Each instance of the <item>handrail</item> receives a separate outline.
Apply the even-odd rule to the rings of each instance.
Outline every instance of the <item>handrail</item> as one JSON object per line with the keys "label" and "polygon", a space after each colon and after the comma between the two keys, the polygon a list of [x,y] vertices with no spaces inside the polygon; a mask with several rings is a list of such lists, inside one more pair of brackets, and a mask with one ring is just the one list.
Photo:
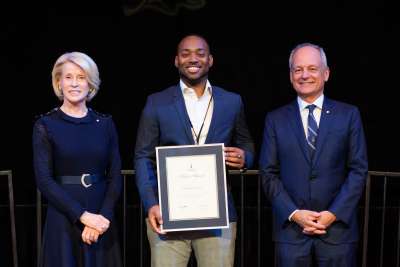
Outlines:
{"label": "handrail", "polygon": [[[241,224],[237,231],[239,231],[240,243],[238,244],[240,258],[239,266],[245,266],[244,253],[244,242],[245,224],[244,203],[246,190],[244,190],[245,182],[244,176],[247,176],[258,179],[257,184],[257,215],[258,221],[257,250],[257,266],[261,266],[261,236],[260,238],[261,228],[260,222],[261,220],[261,209],[262,187],[261,180],[258,178],[259,170],[229,170],[229,174],[238,177],[240,180],[240,210],[239,219]],[[384,183],[383,202],[386,203],[386,197],[387,177],[400,177],[400,172],[369,171],[366,182],[365,191],[365,204],[362,244],[362,266],[367,267],[367,260],[368,242],[370,207],[369,209],[371,198],[371,176],[384,178]],[[123,175],[124,179],[123,183],[124,187],[122,194],[122,213],[123,219],[122,224],[123,238],[122,243],[123,263],[126,267],[127,227],[126,219],[127,215],[127,176],[135,175],[135,170],[122,170],[121,173]],[[144,255],[145,229],[144,219],[145,217],[142,204],[140,202],[139,227],[139,254],[139,266],[143,266],[144,262],[143,255]],[[41,203],[38,199],[37,206],[38,239],[41,239],[41,211]],[[380,266],[384,263],[382,257],[384,226],[383,224],[381,231],[381,243]],[[399,220],[399,245],[398,250],[400,253],[400,217]],[[383,212],[381,220],[384,225],[385,219],[385,213]],[[36,196],[40,199],[40,193]],[[39,240],[37,244],[41,244]]]}
{"label": "handrail", "polygon": [[[386,207],[387,193],[387,177],[400,177],[400,172],[393,172],[373,171],[369,171],[368,173],[365,190],[365,208],[364,217],[363,236],[362,259],[362,267],[367,267],[368,236],[369,232],[369,217],[370,209],[369,209],[371,198],[371,177],[373,176],[376,178],[384,178],[383,185],[382,207]],[[386,209],[383,208],[381,219],[381,225],[382,223],[380,238],[381,238],[380,243],[379,266],[383,267],[383,254],[384,242]],[[397,256],[397,262],[396,266],[399,267],[400,239],[400,216],[399,214],[398,223],[398,233]]]}
{"label": "handrail", "polygon": [[18,266],[18,261],[17,244],[16,231],[15,212],[14,193],[13,193],[12,172],[11,170],[2,170],[4,171],[0,171],[0,176],[7,176],[8,182],[9,203],[10,215],[11,235],[12,248],[13,260],[13,266],[16,267]]}

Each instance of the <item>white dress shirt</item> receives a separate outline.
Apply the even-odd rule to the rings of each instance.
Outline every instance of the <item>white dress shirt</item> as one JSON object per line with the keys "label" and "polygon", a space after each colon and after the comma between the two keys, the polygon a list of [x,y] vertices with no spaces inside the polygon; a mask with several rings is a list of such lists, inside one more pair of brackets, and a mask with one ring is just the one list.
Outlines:
{"label": "white dress shirt", "polygon": [[[208,133],[211,121],[213,110],[213,102],[214,102],[211,98],[212,94],[212,87],[207,79],[206,87],[202,96],[198,97],[194,89],[189,87],[180,79],[180,85],[183,95],[187,112],[193,127],[192,129],[192,135],[196,144],[196,135],[199,135],[200,129],[204,120],[204,125],[202,130],[200,134],[199,144],[204,144]],[[209,108],[208,107],[210,99],[211,101]]]}
{"label": "white dress shirt", "polygon": [[297,97],[297,100],[300,111],[303,126],[305,133],[307,139],[308,135],[308,130],[307,132],[308,125],[308,121],[309,109],[306,107],[309,105],[314,104],[316,107],[313,112],[314,117],[318,126],[319,126],[321,116],[322,108],[324,97],[323,93],[322,95],[317,98],[313,103],[310,103],[306,102],[299,97]]}

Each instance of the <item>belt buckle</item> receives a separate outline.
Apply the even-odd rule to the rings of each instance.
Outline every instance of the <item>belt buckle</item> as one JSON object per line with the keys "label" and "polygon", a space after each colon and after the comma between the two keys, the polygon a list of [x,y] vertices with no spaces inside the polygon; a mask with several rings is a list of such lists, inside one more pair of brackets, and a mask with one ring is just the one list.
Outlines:
{"label": "belt buckle", "polygon": [[90,174],[82,174],[81,179],[81,184],[86,188],[90,187],[92,184],[86,184],[85,179],[85,177],[90,176]]}

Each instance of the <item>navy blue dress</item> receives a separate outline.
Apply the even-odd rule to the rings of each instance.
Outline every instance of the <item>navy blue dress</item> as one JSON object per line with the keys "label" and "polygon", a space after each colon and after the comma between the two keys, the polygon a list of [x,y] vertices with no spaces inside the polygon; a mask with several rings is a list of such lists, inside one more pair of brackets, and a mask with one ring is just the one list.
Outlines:
{"label": "navy blue dress", "polygon": [[[113,217],[114,206],[119,197],[122,185],[121,166],[117,133],[111,116],[100,114],[90,109],[84,118],[76,118],[69,116],[57,108],[37,120],[33,130],[33,145],[34,167],[37,185],[42,194],[48,201],[48,207],[43,236],[43,244],[41,256],[41,266],[62,267],[68,267],[121,266],[121,257],[117,231]],[[82,241],[81,235],[84,225],[78,220],[84,211],[101,214],[111,222],[110,227],[104,234],[100,236],[98,242],[88,245]],[[106,174],[107,180],[94,184],[87,188],[79,184],[58,184],[54,178],[58,176],[79,176],[86,173],[93,174]]]}

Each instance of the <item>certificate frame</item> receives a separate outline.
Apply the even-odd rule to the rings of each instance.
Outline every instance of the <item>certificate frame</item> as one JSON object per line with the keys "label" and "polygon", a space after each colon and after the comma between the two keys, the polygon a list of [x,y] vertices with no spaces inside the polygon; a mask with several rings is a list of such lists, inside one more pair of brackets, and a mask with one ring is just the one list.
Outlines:
{"label": "certificate frame", "polygon": [[161,228],[164,232],[229,228],[228,203],[224,146],[223,142],[215,144],[170,146],[164,146],[156,147],[157,173],[159,203],[161,214],[163,221]]}

